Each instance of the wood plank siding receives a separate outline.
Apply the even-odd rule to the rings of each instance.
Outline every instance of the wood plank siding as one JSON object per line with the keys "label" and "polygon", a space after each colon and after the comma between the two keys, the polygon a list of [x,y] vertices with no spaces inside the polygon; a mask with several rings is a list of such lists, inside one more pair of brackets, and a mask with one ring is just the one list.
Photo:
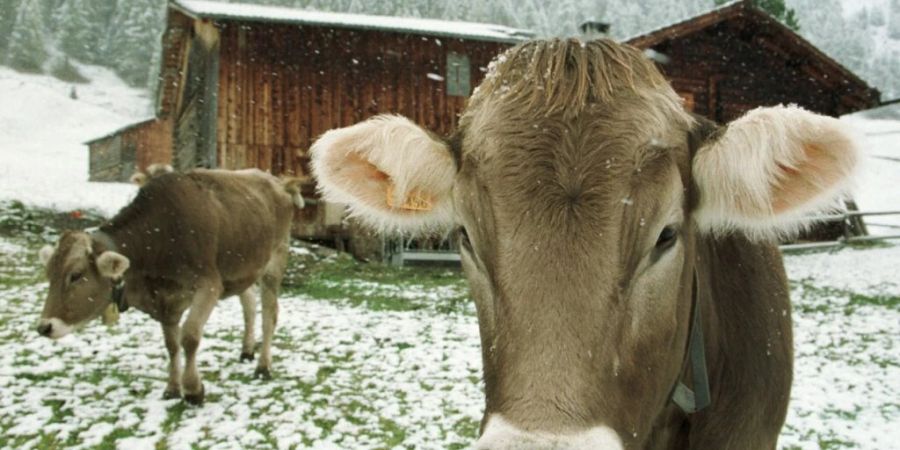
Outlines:
{"label": "wood plank siding", "polygon": [[393,113],[404,115],[438,134],[447,134],[453,129],[465,103],[465,97],[446,94],[447,56],[451,52],[469,57],[473,87],[483,78],[486,66],[507,44],[419,36],[397,33],[287,25],[225,22],[220,24],[220,44],[217,127],[218,166],[231,169],[257,167],[278,174],[308,175],[308,149],[318,136],[331,129],[351,125],[376,114]]}
{"label": "wood plank siding", "polygon": [[116,182],[127,181],[136,170],[144,170],[150,165],[156,163],[168,163],[172,158],[172,130],[170,122],[158,119],[153,119],[131,125],[106,136],[88,142],[89,150],[89,181],[95,181]]}
{"label": "wood plank siding", "polygon": [[746,1],[732,4],[682,22],[627,40],[630,44],[642,49],[651,49],[665,58],[658,66],[671,82],[674,89],[684,98],[691,101],[692,111],[721,123],[727,122],[756,107],[792,103],[822,114],[837,116],[876,106],[879,102],[879,93],[846,69],[751,3]]}

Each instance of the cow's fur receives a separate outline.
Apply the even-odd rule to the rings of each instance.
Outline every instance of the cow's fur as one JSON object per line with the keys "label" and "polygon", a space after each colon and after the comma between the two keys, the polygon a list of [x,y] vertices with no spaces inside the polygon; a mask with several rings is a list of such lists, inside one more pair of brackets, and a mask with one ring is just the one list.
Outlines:
{"label": "cow's fur", "polygon": [[[678,97],[651,62],[636,49],[605,40],[590,42],[552,40],[524,43],[499,57],[461,115],[459,129],[444,141],[432,136],[415,153],[441,162],[440,148],[450,147],[452,165],[430,169],[442,179],[451,169],[455,174],[449,198],[454,212],[444,225],[459,227],[463,264],[477,308],[482,345],[486,403],[479,448],[773,449],[785,417],[792,378],[792,337],[788,288],[780,254],[770,238],[795,228],[800,215],[826,208],[853,172],[856,148],[838,122],[794,108],[761,109],[724,128],[685,113]],[[384,198],[393,178],[427,166],[411,157],[368,160],[370,154],[394,151],[408,140],[388,141],[375,151],[348,144],[361,139],[322,140],[313,147],[313,166],[325,193],[341,191],[344,201],[364,212],[369,198]],[[695,272],[713,404],[698,414],[685,415],[670,400],[675,383],[690,376],[684,372]],[[344,163],[371,164],[388,178],[374,184],[325,174]],[[410,215],[430,213],[382,205],[375,223],[405,227]],[[397,119],[377,119],[333,134],[347,136]],[[407,192],[427,190],[434,185],[430,178],[421,185],[406,185]],[[429,136],[423,131],[407,131],[416,136]]]}
{"label": "cow's fur", "polygon": [[167,173],[175,172],[172,166],[167,164],[161,164],[158,163],[149,165],[145,171],[137,171],[128,179],[135,185],[142,186],[148,182],[150,178]]}
{"label": "cow's fur", "polygon": [[[448,146],[405,118],[398,116],[378,116],[370,120],[347,128],[329,131],[317,140],[312,149],[316,153],[318,148],[331,148],[339,150],[326,153],[312,162],[326,200],[351,205],[350,213],[377,229],[419,229],[437,227],[448,222],[453,212],[449,194],[455,174],[450,158]],[[428,210],[395,208],[390,205],[403,205],[415,197],[427,204]],[[415,168],[408,170],[403,164],[414,164]],[[406,170],[392,171],[401,166]]]}
{"label": "cow's fur", "polygon": [[[161,323],[170,360],[169,380],[165,397],[179,397],[184,392],[185,400],[197,403],[203,400],[203,387],[196,366],[196,356],[203,327],[219,298],[240,295],[246,326],[241,358],[252,358],[255,344],[253,334],[255,300],[251,288],[257,281],[262,289],[263,321],[263,342],[257,369],[258,375],[269,376],[271,365],[270,347],[277,319],[277,294],[287,259],[289,233],[295,208],[302,204],[297,180],[281,180],[258,170],[233,172],[218,170],[197,170],[187,173],[157,173],[150,176],[133,201],[107,223],[94,232],[66,232],[55,247],[41,250],[41,258],[46,261],[50,287],[39,329],[45,335],[59,337],[98,314],[110,301],[114,283],[123,280],[125,303],[148,314]],[[179,355],[181,347],[185,350],[186,367],[182,376]],[[181,317],[190,310],[183,322]]]}

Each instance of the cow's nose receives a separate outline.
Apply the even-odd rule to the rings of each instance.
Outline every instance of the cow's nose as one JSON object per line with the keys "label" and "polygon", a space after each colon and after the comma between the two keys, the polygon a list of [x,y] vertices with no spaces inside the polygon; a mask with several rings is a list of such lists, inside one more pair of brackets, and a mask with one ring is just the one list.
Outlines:
{"label": "cow's nose", "polygon": [[500,414],[492,414],[482,435],[473,448],[477,450],[517,450],[521,449],[542,450],[622,450],[624,447],[620,438],[615,431],[608,427],[601,425],[578,432],[560,434],[544,432],[529,432],[522,430],[506,421]]}
{"label": "cow's nose", "polygon": [[37,328],[38,333],[43,336],[48,337],[51,335],[52,331],[52,323],[48,322],[44,323],[41,323]]}

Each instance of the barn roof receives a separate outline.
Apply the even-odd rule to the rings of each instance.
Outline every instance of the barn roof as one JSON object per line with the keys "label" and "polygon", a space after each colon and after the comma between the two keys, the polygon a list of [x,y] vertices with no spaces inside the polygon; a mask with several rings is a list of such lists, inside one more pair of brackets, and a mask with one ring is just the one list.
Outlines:
{"label": "barn roof", "polygon": [[756,44],[763,46],[782,56],[802,61],[810,73],[820,80],[830,80],[832,84],[854,92],[858,97],[855,105],[858,110],[871,108],[880,104],[880,93],[855,74],[788,27],[763,10],[754,5],[753,0],[737,0],[712,9],[698,15],[622,40],[638,48],[649,49],[673,40],[681,39],[726,22],[748,21],[759,29],[765,29],[766,35],[757,40]]}
{"label": "barn roof", "polygon": [[326,12],[283,7],[235,3],[224,3],[201,0],[174,0],[171,5],[194,18],[258,22],[268,22],[326,27],[372,30],[487,41],[516,43],[534,36],[530,31],[493,24],[449,21],[426,19]]}
{"label": "barn roof", "polygon": [[87,141],[83,142],[84,145],[89,145],[115,136],[150,123],[156,122],[158,119],[155,117],[149,117],[144,119],[128,124],[109,132],[106,134],[99,137],[93,138]]}

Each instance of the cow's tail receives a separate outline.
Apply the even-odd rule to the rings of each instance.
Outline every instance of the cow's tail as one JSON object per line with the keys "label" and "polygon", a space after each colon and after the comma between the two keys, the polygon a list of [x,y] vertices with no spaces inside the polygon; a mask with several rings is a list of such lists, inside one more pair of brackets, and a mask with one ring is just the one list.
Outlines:
{"label": "cow's tail", "polygon": [[305,178],[293,177],[282,178],[282,185],[285,191],[290,194],[294,205],[299,209],[303,209],[305,206],[305,202],[301,192],[302,184],[308,180]]}
{"label": "cow's tail", "polygon": [[167,164],[156,163],[147,167],[146,171],[137,171],[131,176],[129,180],[140,187],[144,186],[151,178],[164,174],[173,172],[174,170],[172,166]]}

